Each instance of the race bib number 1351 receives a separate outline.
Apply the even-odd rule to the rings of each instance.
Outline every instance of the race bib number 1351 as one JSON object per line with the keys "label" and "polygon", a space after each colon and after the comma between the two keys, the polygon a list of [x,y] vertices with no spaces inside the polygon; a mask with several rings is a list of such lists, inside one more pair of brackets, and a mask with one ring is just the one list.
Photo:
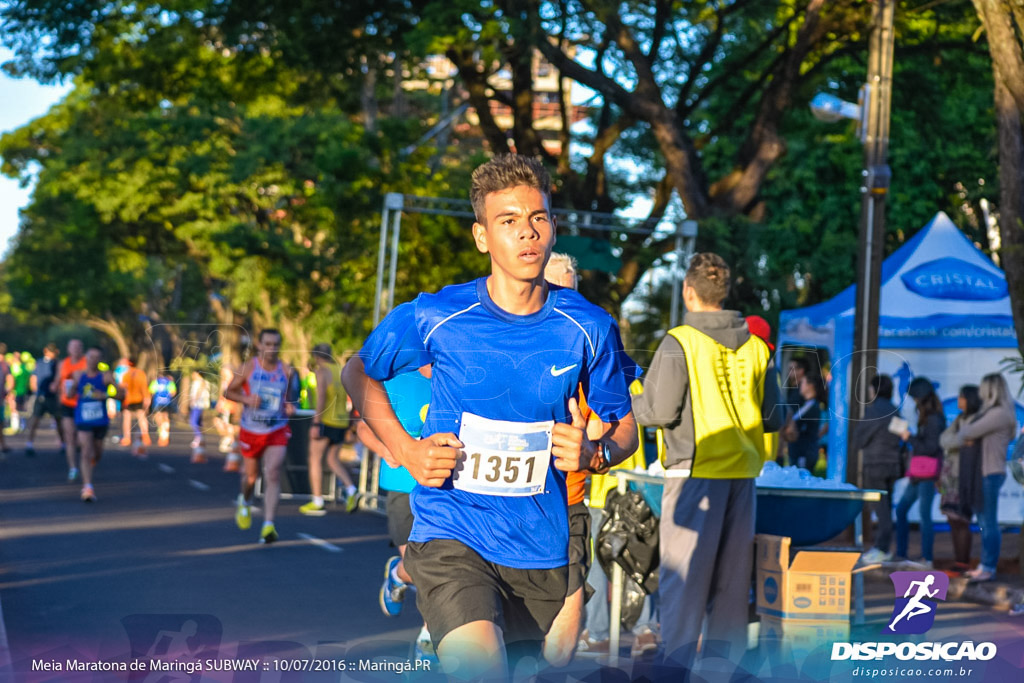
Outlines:
{"label": "race bib number 1351", "polygon": [[553,421],[525,423],[494,420],[463,412],[459,438],[464,445],[463,452],[453,474],[453,484],[456,489],[479,494],[505,496],[531,496],[543,492],[550,461]]}

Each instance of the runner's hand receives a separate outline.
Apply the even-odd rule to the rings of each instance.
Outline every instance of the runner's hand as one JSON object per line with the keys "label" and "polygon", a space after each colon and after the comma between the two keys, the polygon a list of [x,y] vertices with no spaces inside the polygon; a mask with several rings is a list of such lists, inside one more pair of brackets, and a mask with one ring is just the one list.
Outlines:
{"label": "runner's hand", "polygon": [[404,450],[399,460],[419,484],[429,487],[440,487],[451,475],[458,461],[459,449],[464,446],[454,433],[439,433],[414,442]]}
{"label": "runner's hand", "polygon": [[287,417],[291,417],[295,414],[296,410],[295,404],[286,401],[284,408],[284,412]]}
{"label": "runner's hand", "polygon": [[376,453],[392,468],[397,468],[402,467],[400,463],[387,447],[383,447],[381,450]]}
{"label": "runner's hand", "polygon": [[585,470],[590,467],[592,458],[595,452],[594,446],[585,433],[587,423],[580,411],[575,398],[569,398],[568,406],[572,420],[570,424],[556,423],[552,430],[552,455],[555,459],[554,465],[556,469],[567,472],[573,472]]}
{"label": "runner's hand", "polygon": [[255,409],[259,409],[262,402],[258,394],[250,394],[245,396],[242,402],[245,406]]}

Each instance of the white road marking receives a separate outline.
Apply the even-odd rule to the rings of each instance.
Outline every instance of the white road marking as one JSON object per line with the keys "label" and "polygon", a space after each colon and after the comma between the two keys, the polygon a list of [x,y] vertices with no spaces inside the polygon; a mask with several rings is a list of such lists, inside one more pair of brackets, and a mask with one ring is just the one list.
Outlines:
{"label": "white road marking", "polygon": [[195,488],[202,491],[206,491],[210,490],[210,486],[209,486],[202,482],[193,479],[189,479],[189,484]]}
{"label": "white road marking", "polygon": [[307,541],[330,552],[338,553],[343,552],[342,548],[317,537],[304,533],[298,533],[297,535]]}
{"label": "white road marking", "polygon": [[170,474],[176,472],[175,468],[165,464],[161,463],[157,466],[162,472]]}

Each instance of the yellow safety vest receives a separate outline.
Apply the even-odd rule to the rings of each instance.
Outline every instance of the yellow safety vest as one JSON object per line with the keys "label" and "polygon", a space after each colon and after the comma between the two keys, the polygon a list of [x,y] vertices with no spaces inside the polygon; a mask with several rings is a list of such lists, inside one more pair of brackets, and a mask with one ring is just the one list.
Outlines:
{"label": "yellow safety vest", "polygon": [[335,370],[338,366],[328,366],[332,371],[328,373],[330,380],[325,387],[317,387],[318,391],[323,391],[325,398],[325,413],[320,419],[325,426],[337,428],[347,428],[349,424],[349,415],[347,407],[347,395],[340,379],[340,373]]}
{"label": "yellow safety vest", "polygon": [[729,349],[692,326],[684,325],[668,331],[679,342],[684,351],[689,378],[689,394],[693,413],[695,450],[691,470],[692,477],[716,479],[756,477],[761,471],[765,456],[765,448],[762,411],[765,379],[769,362],[769,351],[765,343],[753,336],[737,349]]}

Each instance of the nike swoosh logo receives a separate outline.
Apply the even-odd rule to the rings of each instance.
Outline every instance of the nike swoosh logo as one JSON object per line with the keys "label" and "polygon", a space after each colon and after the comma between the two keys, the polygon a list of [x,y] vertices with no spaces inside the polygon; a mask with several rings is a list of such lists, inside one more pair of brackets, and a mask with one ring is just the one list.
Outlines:
{"label": "nike swoosh logo", "polygon": [[574,364],[563,368],[556,368],[556,366],[552,366],[550,372],[552,376],[557,377],[562,375],[574,368],[579,364]]}

